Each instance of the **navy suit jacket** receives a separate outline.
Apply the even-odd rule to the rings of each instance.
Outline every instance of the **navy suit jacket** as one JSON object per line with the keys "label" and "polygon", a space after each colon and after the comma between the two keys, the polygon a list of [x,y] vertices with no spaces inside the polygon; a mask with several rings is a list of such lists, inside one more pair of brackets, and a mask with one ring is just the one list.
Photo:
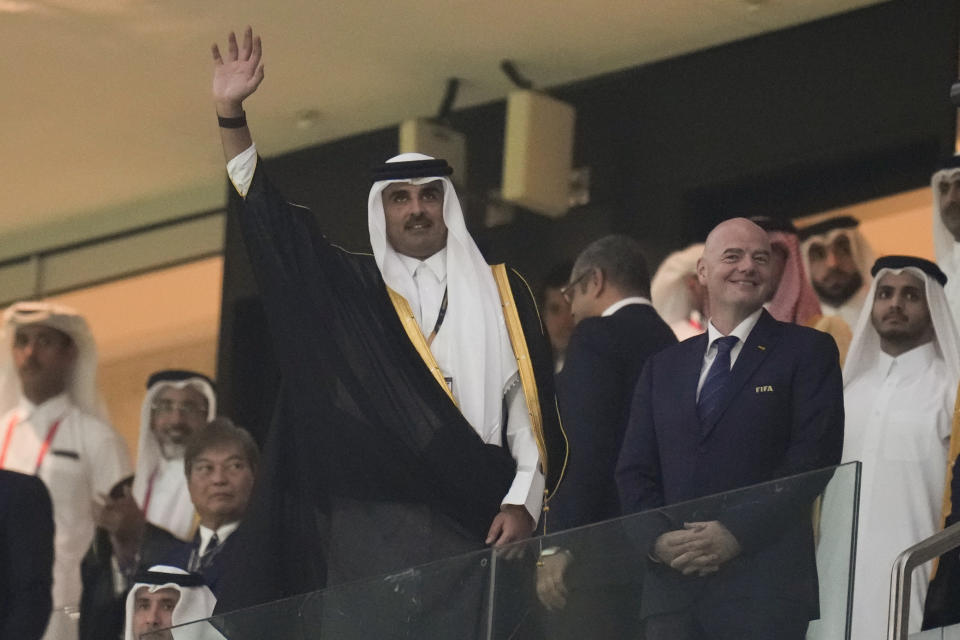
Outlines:
{"label": "navy suit jacket", "polygon": [[678,342],[670,328],[649,304],[631,304],[620,309],[610,316],[588,318],[578,323],[570,340],[563,369],[557,379],[557,400],[569,444],[569,455],[564,480],[550,504],[548,524],[553,532],[618,517],[621,512],[614,476],[614,472],[626,425],[633,392],[647,357]]}
{"label": "navy suit jacket", "polygon": [[664,531],[682,527],[684,521],[720,520],[741,544],[741,553],[709,578],[686,577],[664,565],[652,564],[646,579],[649,588],[643,600],[643,616],[675,611],[696,602],[721,604],[734,599],[759,600],[777,598],[805,605],[811,618],[818,617],[818,594],[810,512],[811,503],[826,483],[826,476],[728,495],[721,499],[696,499],[838,464],[842,453],[843,423],[842,383],[836,344],[827,333],[777,321],[764,310],[735,362],[720,412],[713,424],[700,424],[696,408],[696,392],[707,344],[707,335],[696,336],[650,358],[638,384],[617,469],[617,483],[625,513],[661,509],[647,543]]}
{"label": "navy suit jacket", "polygon": [[54,554],[54,526],[51,502],[46,486],[36,477],[0,470],[0,639],[37,640],[43,636],[52,610],[52,569]]}

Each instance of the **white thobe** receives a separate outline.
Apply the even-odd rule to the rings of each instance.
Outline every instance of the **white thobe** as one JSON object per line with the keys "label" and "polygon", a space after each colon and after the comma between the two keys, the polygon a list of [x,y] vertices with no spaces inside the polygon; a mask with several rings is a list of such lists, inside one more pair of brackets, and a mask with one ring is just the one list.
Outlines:
{"label": "white thobe", "polygon": [[[44,638],[51,640],[68,640],[77,634],[74,614],[78,611],[81,595],[80,564],[94,537],[94,506],[117,482],[131,474],[131,467],[125,443],[112,427],[85,413],[73,405],[65,393],[36,406],[24,399],[0,420],[0,441],[6,437],[8,429],[12,429],[4,467],[10,470],[38,476],[45,484],[51,496],[55,527],[55,559],[53,571],[53,600],[54,612]],[[38,470],[37,462],[52,426],[60,421]]]}
{"label": "white thobe", "polygon": [[[510,488],[502,500],[502,504],[524,505],[535,521],[539,519],[545,483],[543,475],[539,469],[539,453],[533,433],[524,394],[517,373],[507,385],[504,402],[507,409],[507,445],[517,464],[517,471]],[[430,336],[437,322],[446,286],[446,248],[423,261],[401,254],[400,260],[413,276],[418,288],[419,303],[410,306],[425,337]],[[452,334],[443,331],[443,324],[430,345],[430,349],[442,372],[451,371],[450,363],[454,353],[449,339]],[[499,429],[486,434],[477,429],[478,435],[488,444],[502,445],[502,435]],[[461,392],[457,379],[451,379],[450,384],[453,395],[456,399]]]}
{"label": "white thobe", "polygon": [[[171,459],[159,459],[152,472],[138,467],[137,472],[147,474],[152,479],[148,484],[149,501],[145,514],[147,521],[168,531],[182,540],[189,540],[195,526],[194,509],[190,497],[185,474],[184,459],[180,457]],[[151,431],[145,437],[155,437]]]}
{"label": "white thobe", "polygon": [[[948,379],[947,370],[933,343],[927,343],[895,358],[881,352],[872,368],[848,384],[844,394],[846,418],[843,462],[862,461],[862,472],[853,611],[852,636],[854,640],[872,640],[886,636],[891,569],[898,554],[910,546],[932,535],[940,528],[953,405],[957,388],[957,380]],[[922,622],[924,601],[930,577],[931,562],[914,571],[910,607],[910,633],[918,631]]]}

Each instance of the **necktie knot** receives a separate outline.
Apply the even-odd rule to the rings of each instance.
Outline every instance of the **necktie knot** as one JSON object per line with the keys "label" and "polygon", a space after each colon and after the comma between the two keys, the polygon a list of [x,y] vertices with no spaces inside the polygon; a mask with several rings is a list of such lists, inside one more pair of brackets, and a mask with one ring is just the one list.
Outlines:
{"label": "necktie knot", "polygon": [[722,336],[724,337],[717,338],[714,343],[717,346],[718,354],[729,354],[739,341],[738,336]]}
{"label": "necktie knot", "polygon": [[209,541],[203,555],[205,556],[211,553],[219,544],[219,540],[218,536],[216,532],[214,532]]}

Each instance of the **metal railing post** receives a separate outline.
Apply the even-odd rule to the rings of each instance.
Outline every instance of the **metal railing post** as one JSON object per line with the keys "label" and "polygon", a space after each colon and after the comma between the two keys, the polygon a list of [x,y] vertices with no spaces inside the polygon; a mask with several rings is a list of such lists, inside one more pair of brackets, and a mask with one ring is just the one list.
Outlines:
{"label": "metal railing post", "polygon": [[897,558],[892,569],[888,621],[887,640],[907,640],[910,608],[909,603],[913,570],[926,562],[955,549],[960,546],[960,523],[957,523],[905,550]]}

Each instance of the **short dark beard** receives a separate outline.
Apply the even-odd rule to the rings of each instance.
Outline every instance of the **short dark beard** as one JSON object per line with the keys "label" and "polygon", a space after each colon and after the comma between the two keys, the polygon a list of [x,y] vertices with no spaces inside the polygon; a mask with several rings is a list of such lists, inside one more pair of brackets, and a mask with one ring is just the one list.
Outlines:
{"label": "short dark beard", "polygon": [[859,270],[851,278],[847,285],[837,293],[825,290],[822,286],[815,282],[812,283],[814,289],[821,301],[832,307],[840,307],[854,296],[860,289],[863,283],[863,278]]}

